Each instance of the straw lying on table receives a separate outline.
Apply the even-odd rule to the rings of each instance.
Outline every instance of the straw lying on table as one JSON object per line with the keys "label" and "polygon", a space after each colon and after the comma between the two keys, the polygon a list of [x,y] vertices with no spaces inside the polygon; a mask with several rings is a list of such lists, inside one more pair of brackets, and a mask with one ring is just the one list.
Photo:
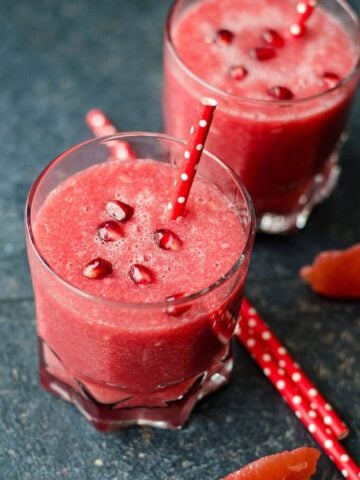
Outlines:
{"label": "straw lying on table", "polygon": [[[338,440],[344,438],[349,432],[346,426],[322,395],[317,390],[300,367],[291,357],[285,348],[248,301],[244,300],[241,309],[241,317],[237,336],[241,342],[300,420],[341,472],[343,476],[349,480],[359,480],[360,476],[359,468]],[[191,136],[184,151],[184,159],[179,168],[177,179],[174,188],[171,212],[172,218],[177,218],[182,215],[190,189],[190,183],[184,186],[189,178],[193,180],[202,151],[216,104],[212,99],[205,99],[200,105],[196,122],[190,132]],[[89,113],[86,121],[90,129],[95,135],[100,134],[95,122],[89,121]],[[107,127],[113,126],[102,111],[95,110],[105,118]],[[125,160],[136,158],[130,147],[128,157],[121,157]],[[185,200],[177,201],[178,197],[186,196]]]}
{"label": "straw lying on table", "polygon": [[267,349],[275,359],[279,365],[301,393],[302,397],[306,398],[310,404],[313,410],[317,411],[325,425],[332,429],[337,438],[342,439],[346,437],[349,432],[348,428],[325,399],[318,391],[302,369],[292,358],[276,336],[256,311],[250,305],[246,298],[243,302],[241,311],[242,319],[241,324],[247,321],[247,325],[254,333],[254,338],[261,338]]}
{"label": "straw lying on table", "polygon": [[344,477],[353,480],[360,478],[360,469],[338,440],[348,435],[349,431],[344,423],[314,386],[300,367],[292,358],[276,336],[248,301],[244,299],[241,310],[241,316],[237,333],[238,338],[259,366],[263,372],[314,438],[341,472]]}

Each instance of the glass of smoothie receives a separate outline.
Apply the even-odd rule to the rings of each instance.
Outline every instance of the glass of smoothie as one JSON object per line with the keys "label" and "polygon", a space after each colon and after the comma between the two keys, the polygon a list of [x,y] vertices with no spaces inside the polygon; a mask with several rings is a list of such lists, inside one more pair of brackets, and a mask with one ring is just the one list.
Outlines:
{"label": "glass of smoothie", "polygon": [[[181,219],[169,220],[167,204],[172,192],[174,175],[185,144],[166,135],[139,132],[120,134],[83,143],[68,150],[55,159],[37,178],[29,194],[26,210],[26,233],[29,259],[35,296],[39,348],[41,385],[47,390],[74,404],[99,430],[111,430],[134,424],[170,428],[182,427],[198,400],[227,382],[232,369],[231,339],[236,325],[254,237],[255,223],[253,209],[248,193],[235,173],[215,156],[204,150],[185,214]],[[109,159],[109,152],[120,143],[125,144],[134,158],[124,161]]]}
{"label": "glass of smoothie", "polygon": [[357,16],[344,0],[322,0],[308,19],[305,34],[298,39],[290,33],[290,27],[297,17],[298,0],[177,0],[171,9],[165,29],[164,62],[164,90],[163,107],[165,132],[180,138],[186,138],[195,96],[209,95],[218,101],[217,114],[208,138],[208,148],[234,169],[248,189],[253,201],[260,230],[270,233],[281,233],[304,227],[313,206],[327,197],[337,183],[339,147],[342,143],[350,106],[359,78],[360,35]]}

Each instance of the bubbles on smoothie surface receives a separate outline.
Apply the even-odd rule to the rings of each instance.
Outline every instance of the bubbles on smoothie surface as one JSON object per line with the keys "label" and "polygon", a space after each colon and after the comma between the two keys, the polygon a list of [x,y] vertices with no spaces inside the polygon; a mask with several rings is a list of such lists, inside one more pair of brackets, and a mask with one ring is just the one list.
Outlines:
{"label": "bubbles on smoothie surface", "polygon": [[302,98],[311,96],[332,88],[354,68],[357,56],[351,39],[343,27],[333,16],[320,6],[316,8],[307,22],[306,31],[301,38],[295,38],[289,31],[296,15],[295,3],[279,0],[204,0],[188,8],[173,27],[172,38],[177,52],[185,65],[201,78],[213,85],[231,94],[257,99],[270,100],[289,100],[289,94],[273,94],[275,88],[280,87],[292,93],[291,98]]}

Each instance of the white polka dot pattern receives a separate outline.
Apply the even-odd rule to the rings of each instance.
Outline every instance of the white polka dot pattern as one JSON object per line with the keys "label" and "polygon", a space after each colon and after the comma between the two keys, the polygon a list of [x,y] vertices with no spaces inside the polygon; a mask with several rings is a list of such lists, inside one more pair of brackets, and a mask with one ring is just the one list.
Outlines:
{"label": "white polka dot pattern", "polygon": [[286,385],[285,381],[281,380],[278,380],[276,384],[276,386],[279,390],[283,390],[284,389]]}
{"label": "white polka dot pattern", "polygon": [[306,29],[306,23],[312,14],[318,2],[315,0],[305,0],[299,2],[296,6],[296,11],[298,15],[296,22],[292,24],[290,28],[290,32],[293,36],[297,37],[305,35]]}
{"label": "white polka dot pattern", "polygon": [[185,147],[182,160],[178,169],[177,176],[174,182],[172,201],[172,206],[170,216],[174,220],[183,215],[190,192],[191,186],[194,179],[211,123],[217,103],[214,99],[204,97],[201,99],[197,108],[196,117],[193,124],[190,129],[190,136]]}
{"label": "white polka dot pattern", "polygon": [[314,388],[310,388],[308,392],[310,397],[315,397],[317,394],[318,393],[316,389]]}
{"label": "white polka dot pattern", "polygon": [[299,4],[298,2],[296,9],[299,14],[302,14],[306,12],[307,8],[306,4],[302,2],[300,2]]}
{"label": "white polka dot pattern", "polygon": [[[249,319],[254,317],[252,313],[251,317],[246,309],[247,304],[245,300],[241,313],[241,329],[238,336],[244,346],[277,390],[292,409],[296,416],[303,424],[318,443],[326,452],[342,473],[346,472],[346,476],[351,480],[359,479],[359,470],[357,466],[337,439],[333,430],[326,426],[326,422],[332,424],[334,418],[324,420],[331,415],[327,412],[324,416],[318,409],[318,399],[320,395],[310,383],[303,391],[299,388],[306,377],[302,370],[294,367],[293,372],[279,368],[279,357],[286,357],[286,366],[295,364],[287,352],[279,351],[281,344],[276,343],[277,339],[272,331],[270,340],[265,340],[260,332],[270,331],[261,318],[257,314],[254,328],[251,328]],[[309,396],[309,390],[314,390],[310,393],[314,396]],[[275,348],[269,348],[274,345],[275,340]]]}
{"label": "white polka dot pattern", "polygon": [[290,355],[271,329],[251,305],[244,299],[241,309],[241,324],[249,330],[251,330],[251,338],[258,339],[266,346],[266,351],[272,355],[277,364],[277,373],[280,377],[283,369],[285,372],[285,376],[289,377],[289,381],[297,388],[300,395],[310,403],[308,410],[312,410],[318,412],[318,416],[322,419],[322,423],[324,426],[324,418],[327,418],[327,423],[334,432],[336,437],[343,438],[348,432],[348,428],[331,408],[331,407],[325,399],[317,390],[305,373],[298,364]]}

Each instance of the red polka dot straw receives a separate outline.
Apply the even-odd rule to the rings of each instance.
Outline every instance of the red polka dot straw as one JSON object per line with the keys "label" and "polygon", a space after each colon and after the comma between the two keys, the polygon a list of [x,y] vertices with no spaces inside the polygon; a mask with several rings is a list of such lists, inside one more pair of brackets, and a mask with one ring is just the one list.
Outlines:
{"label": "red polka dot straw", "polygon": [[297,4],[296,8],[298,16],[296,20],[290,27],[290,33],[295,37],[299,37],[303,35],[306,31],[306,23],[312,14],[314,10],[318,3],[318,0],[303,0],[298,3]]}
{"label": "red polka dot straw", "polygon": [[294,360],[275,334],[245,298],[241,308],[241,324],[247,323],[248,327],[253,329],[257,337],[261,338],[269,351],[275,358],[280,367],[284,369],[286,373],[291,379],[301,393],[303,397],[307,398],[313,407],[320,415],[325,425],[332,429],[336,437],[343,440],[349,433],[349,429],[318,390],[298,364]]}
{"label": "red polka dot straw", "polygon": [[291,379],[285,375],[285,371],[279,366],[274,357],[270,354],[261,338],[254,335],[255,331],[250,329],[246,323],[240,326],[238,330],[238,336],[244,346],[277,390],[309,432],[337,467],[345,478],[353,480],[359,480],[360,470],[358,466],[338,440],[331,429],[324,424],[320,415],[313,409],[308,399],[303,397]]}
{"label": "red polka dot straw", "polygon": [[207,136],[209,131],[213,116],[217,103],[214,99],[204,97],[199,102],[194,122],[190,129],[190,135],[183,153],[183,157],[180,163],[174,183],[173,195],[171,201],[167,204],[171,219],[177,219],[183,215],[190,192],[190,191],[202,153]]}
{"label": "red polka dot straw", "polygon": [[[98,109],[92,109],[87,113],[86,117],[86,121],[87,125],[92,133],[97,137],[109,136],[115,134],[117,130],[110,120],[102,110]],[[127,142],[119,141],[112,141],[108,143],[108,147],[112,158],[118,160],[133,160],[137,158],[136,154],[131,147]]]}

